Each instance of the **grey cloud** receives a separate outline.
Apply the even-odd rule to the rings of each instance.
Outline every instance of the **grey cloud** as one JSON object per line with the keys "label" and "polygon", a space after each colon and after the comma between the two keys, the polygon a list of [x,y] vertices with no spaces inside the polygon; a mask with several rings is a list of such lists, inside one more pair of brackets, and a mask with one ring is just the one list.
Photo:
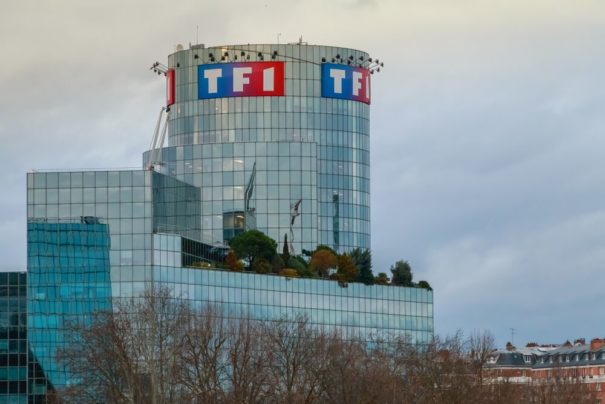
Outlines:
{"label": "grey cloud", "polygon": [[[441,295],[437,295],[436,305],[443,304],[438,316],[441,329],[451,329],[456,326],[468,329],[477,324],[500,332],[500,342],[503,343],[503,331],[508,327],[515,327],[527,340],[539,336],[557,342],[562,338],[567,338],[562,329],[574,334],[589,329],[593,337],[598,330],[581,323],[590,317],[585,308],[576,307],[597,301],[602,294],[600,285],[593,281],[600,278],[605,257],[605,249],[600,241],[605,235],[605,210],[566,218],[558,224],[525,232],[522,237],[517,234],[502,238],[496,246],[477,235],[445,245],[431,253],[428,258],[429,274]],[[549,321],[562,321],[559,328],[553,328]]]}

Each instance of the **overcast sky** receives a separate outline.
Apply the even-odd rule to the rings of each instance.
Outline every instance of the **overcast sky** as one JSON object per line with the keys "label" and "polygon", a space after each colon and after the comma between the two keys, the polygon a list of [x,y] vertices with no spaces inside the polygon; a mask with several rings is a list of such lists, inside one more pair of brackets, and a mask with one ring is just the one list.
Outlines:
{"label": "overcast sky", "polygon": [[386,271],[398,259],[410,260],[416,280],[427,279],[435,289],[435,326],[439,334],[490,329],[501,346],[510,338],[510,328],[515,328],[517,346],[528,341],[561,343],[567,339],[605,336],[603,306],[605,291],[605,3],[601,0],[386,0],[151,1],[5,1],[0,14],[1,95],[0,114],[0,190],[0,269],[26,267],[25,173],[30,169],[140,167],[141,152],[148,147],[164,94],[164,81],[147,70],[154,61],[164,62],[177,44],[195,43],[198,25],[200,44],[296,42],[302,34],[304,42],[362,49],[386,62],[382,73],[373,77],[371,114],[372,242],[375,272]]}

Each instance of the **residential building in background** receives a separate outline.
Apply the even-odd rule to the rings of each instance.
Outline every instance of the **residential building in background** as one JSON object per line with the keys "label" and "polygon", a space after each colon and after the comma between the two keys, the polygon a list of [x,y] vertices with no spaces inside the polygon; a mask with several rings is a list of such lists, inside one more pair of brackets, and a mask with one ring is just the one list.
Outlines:
{"label": "residential building in background", "polygon": [[238,45],[206,48],[198,44],[169,55],[168,67],[156,62],[152,68],[167,78],[167,105],[162,109],[150,150],[143,154],[143,170],[63,171],[35,171],[27,174],[28,268],[27,299],[29,353],[38,360],[46,379],[36,379],[36,392],[43,394],[78,382],[57,362],[56,353],[64,343],[70,322],[90,320],[96,310],[111,310],[115,301],[138,296],[153,286],[166,286],[177,296],[199,307],[205,304],[217,305],[230,317],[247,316],[264,321],[304,314],[315,328],[340,331],[344,337],[370,341],[404,336],[414,343],[428,343],[433,335],[433,294],[429,289],[341,282],[318,279],[301,279],[209,268],[233,237],[248,229],[258,229],[283,245],[286,234],[291,252],[299,254],[325,244],[340,252],[370,247],[369,176],[369,124],[370,76],[378,64],[364,52],[342,48],[308,45],[302,42],[288,45]]}
{"label": "residential building in background", "polygon": [[540,345],[532,343],[522,348],[517,348],[509,344],[506,349],[494,351],[488,359],[486,366],[488,376],[495,382],[508,382],[517,384],[538,385],[557,383],[574,383],[578,382],[588,385],[589,390],[595,394],[599,403],[605,403],[605,339],[594,338],[588,343],[583,339],[576,340],[573,344],[568,341],[561,345]]}

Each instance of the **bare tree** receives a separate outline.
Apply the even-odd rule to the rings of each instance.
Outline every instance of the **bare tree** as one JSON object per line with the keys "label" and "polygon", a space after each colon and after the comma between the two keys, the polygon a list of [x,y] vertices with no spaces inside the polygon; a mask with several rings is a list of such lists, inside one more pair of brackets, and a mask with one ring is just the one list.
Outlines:
{"label": "bare tree", "polygon": [[397,386],[398,382],[390,366],[388,353],[380,346],[370,349],[367,344],[359,340],[343,340],[339,338],[331,338],[330,343],[330,355],[327,362],[327,372],[332,375],[331,382],[325,385],[327,402],[350,403],[363,403],[390,402],[397,397],[393,388]]}
{"label": "bare tree", "polygon": [[483,370],[491,353],[495,350],[495,340],[493,334],[488,331],[478,332],[480,331],[475,331],[470,334],[467,343],[468,345],[467,349],[471,367],[473,372],[477,375],[478,384],[483,385]]}
{"label": "bare tree", "polygon": [[229,332],[229,342],[228,349],[230,370],[228,383],[227,402],[249,404],[262,403],[269,394],[270,388],[267,366],[272,362],[271,355],[273,354],[262,345],[264,339],[260,337],[260,330],[259,323],[247,318],[232,322]]}
{"label": "bare tree", "polygon": [[182,391],[179,385],[180,367],[179,359],[181,355],[182,341],[187,334],[192,314],[184,300],[172,298],[170,290],[161,288],[157,290],[151,289],[144,292],[142,299],[132,299],[124,306],[132,316],[134,328],[132,332],[136,339],[132,345],[132,349],[144,366],[145,373],[149,378],[150,385],[147,389],[150,395],[149,399],[151,404],[172,403],[179,399]]}
{"label": "bare tree", "polygon": [[229,377],[229,359],[228,352],[230,325],[217,307],[209,305],[201,309],[200,313],[191,317],[190,328],[183,338],[180,360],[181,364],[180,381],[188,392],[188,401],[203,403],[217,403],[225,401],[225,397],[223,388]]}
{"label": "bare tree", "polygon": [[323,365],[321,358],[321,352],[325,348],[326,340],[325,336],[314,329],[308,323],[308,319],[304,316],[299,316],[292,320],[284,319],[265,323],[262,328],[262,333],[267,343],[266,347],[271,354],[271,365],[268,369],[270,374],[274,398],[279,402],[302,403],[312,403],[321,396],[320,385],[320,379],[324,376],[322,371]]}
{"label": "bare tree", "polygon": [[81,402],[85,397],[87,401],[95,402],[102,398],[115,403],[135,403],[144,402],[156,404],[172,402],[178,399],[181,392],[178,386],[179,364],[177,359],[180,355],[182,337],[187,331],[187,326],[191,313],[188,307],[181,301],[173,299],[167,289],[147,290],[141,297],[120,301],[116,303],[113,311],[96,313],[90,324],[82,322],[72,324],[68,329],[68,344],[56,354],[60,363],[64,364],[71,377],[70,387],[59,393],[67,401]]}
{"label": "bare tree", "polygon": [[157,404],[180,402],[222,404],[293,403],[333,403],[470,404],[539,403],[543,404],[592,403],[595,397],[579,378],[571,378],[558,369],[543,383],[523,384],[492,378],[484,373],[484,367],[494,345],[493,336],[487,332],[475,332],[465,339],[461,332],[445,338],[436,337],[428,344],[418,345],[403,337],[382,341],[347,339],[334,330],[328,332],[311,325],[305,316],[263,322],[252,319],[243,312],[237,319],[228,318],[220,307],[210,305],[194,310],[183,300],[172,297],[169,289],[148,290],[140,297],[118,302],[111,311],[98,313],[91,319],[70,325],[66,346],[57,355],[69,374],[70,386],[57,392],[64,402],[152,403]]}
{"label": "bare tree", "polygon": [[559,366],[554,368],[550,377],[545,380],[539,380],[531,385],[531,388],[527,389],[525,397],[526,402],[541,404],[594,404],[596,400],[593,392],[590,391],[587,384],[582,383],[581,379],[568,377],[563,368]]}
{"label": "bare tree", "polygon": [[78,324],[73,324],[68,327],[69,337],[67,347],[57,353],[58,361],[65,365],[75,383],[71,383],[70,387],[59,393],[66,402],[94,402],[101,397],[105,397],[108,401],[116,403],[133,403],[138,402],[138,397],[144,397],[142,377],[142,372],[137,363],[130,354],[130,324],[124,319],[115,318],[113,313],[100,312],[95,316],[95,320],[91,326],[85,326]]}

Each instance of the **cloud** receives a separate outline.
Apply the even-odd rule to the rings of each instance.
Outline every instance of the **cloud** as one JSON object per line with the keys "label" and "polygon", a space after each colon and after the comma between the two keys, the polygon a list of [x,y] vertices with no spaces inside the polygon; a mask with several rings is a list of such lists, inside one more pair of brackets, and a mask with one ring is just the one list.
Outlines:
{"label": "cloud", "polygon": [[[601,241],[605,235],[605,210],[585,214],[575,215],[550,226],[525,232],[520,238],[517,234],[502,237],[496,245],[477,236],[467,238],[444,245],[430,253],[427,264],[430,268],[428,275],[437,291],[435,305],[440,307],[436,321],[440,330],[451,330],[459,327],[467,330],[478,326],[498,332],[502,344],[509,326],[517,329],[518,335],[528,341],[539,336],[548,340],[542,342],[562,342],[567,338],[589,333],[595,338],[597,330],[589,326],[591,315],[585,306],[597,301],[602,292],[600,282],[593,282],[602,277],[602,264],[605,260],[605,249]],[[561,329],[553,328],[551,324],[558,320],[562,322]],[[566,336],[563,330],[574,334]],[[573,323],[573,329],[566,328]]]}

